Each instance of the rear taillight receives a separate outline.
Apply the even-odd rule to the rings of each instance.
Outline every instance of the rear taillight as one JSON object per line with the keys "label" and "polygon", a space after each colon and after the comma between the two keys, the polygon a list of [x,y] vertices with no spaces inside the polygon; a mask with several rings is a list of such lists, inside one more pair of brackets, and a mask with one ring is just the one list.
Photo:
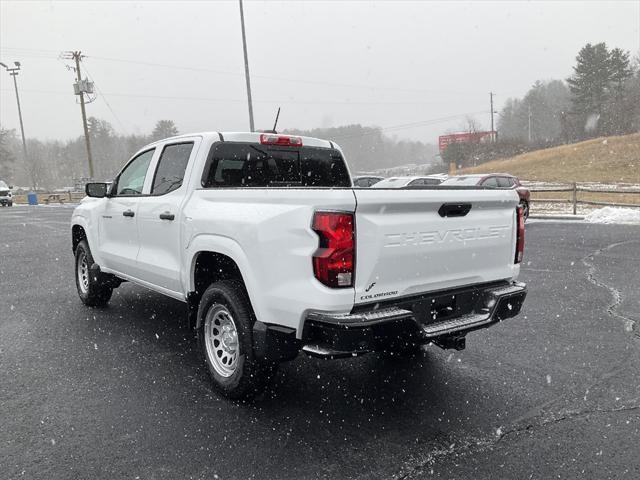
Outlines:
{"label": "rear taillight", "polygon": [[260,134],[260,143],[264,145],[271,145],[284,146],[299,147],[303,146],[302,138],[294,136],[271,134]]}
{"label": "rear taillight", "polygon": [[516,247],[515,258],[515,264],[522,262],[523,258],[524,251],[525,235],[525,226],[524,211],[523,207],[516,207],[517,217]]}
{"label": "rear taillight", "polygon": [[313,267],[315,277],[326,286],[334,288],[352,287],[354,278],[355,250],[354,227],[354,218],[352,213],[332,212],[315,212],[312,227],[319,237],[319,247],[313,256]]}

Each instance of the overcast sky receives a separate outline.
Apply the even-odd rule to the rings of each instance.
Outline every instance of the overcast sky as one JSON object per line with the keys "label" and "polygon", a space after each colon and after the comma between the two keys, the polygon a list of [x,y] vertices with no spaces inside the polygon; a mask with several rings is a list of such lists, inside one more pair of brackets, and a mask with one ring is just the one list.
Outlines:
{"label": "overcast sky", "polygon": [[[439,134],[461,126],[464,114],[473,113],[485,128],[489,126],[489,92],[494,91],[498,110],[508,97],[522,96],[536,79],[567,78],[579,49],[586,43],[604,41],[611,47],[622,47],[636,55],[640,50],[640,1],[528,2],[301,2],[245,1],[245,17],[257,128],[271,128],[277,107],[282,106],[279,128],[307,128],[357,123],[387,127],[390,135],[435,142]],[[96,101],[87,106],[88,114],[107,120],[121,133],[149,133],[158,119],[173,119],[181,132],[212,130],[248,130],[248,123],[238,2],[57,2],[0,1],[0,62],[22,62],[19,80],[26,136],[64,140],[82,134],[80,110],[72,93],[73,73],[64,66],[71,63],[57,58],[62,50],[80,50],[88,56],[82,64],[99,89]],[[13,85],[7,73],[0,73],[0,124],[6,128],[19,128]],[[404,127],[420,121],[420,126]]]}

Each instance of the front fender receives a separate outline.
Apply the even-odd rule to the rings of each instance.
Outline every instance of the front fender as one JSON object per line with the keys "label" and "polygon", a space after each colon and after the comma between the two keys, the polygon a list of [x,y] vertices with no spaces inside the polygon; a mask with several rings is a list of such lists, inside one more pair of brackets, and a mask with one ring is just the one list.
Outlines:
{"label": "front fender", "polygon": [[99,220],[100,212],[104,207],[104,201],[107,199],[96,199],[85,197],[79,206],[74,209],[71,219],[71,229],[75,225],[81,226],[84,230],[94,261],[99,265],[103,266],[99,240],[100,236],[99,227],[100,229]]}

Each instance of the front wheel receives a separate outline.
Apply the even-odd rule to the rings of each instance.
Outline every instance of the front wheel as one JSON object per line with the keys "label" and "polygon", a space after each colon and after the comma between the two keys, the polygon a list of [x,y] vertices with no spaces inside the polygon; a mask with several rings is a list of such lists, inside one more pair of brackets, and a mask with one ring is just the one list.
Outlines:
{"label": "front wheel", "polygon": [[275,372],[277,365],[257,358],[253,351],[252,329],[255,320],[248,297],[242,284],[232,280],[224,280],[211,284],[203,294],[198,308],[198,339],[201,352],[214,386],[221,394],[233,399],[238,399],[250,397],[262,391]]}
{"label": "front wheel", "polygon": [[78,294],[81,300],[86,306],[97,307],[105,306],[109,301],[112,295],[113,287],[107,284],[100,278],[100,274],[95,274],[91,269],[94,262],[90,249],[86,240],[82,240],[76,248],[75,255],[75,271],[76,283]]}

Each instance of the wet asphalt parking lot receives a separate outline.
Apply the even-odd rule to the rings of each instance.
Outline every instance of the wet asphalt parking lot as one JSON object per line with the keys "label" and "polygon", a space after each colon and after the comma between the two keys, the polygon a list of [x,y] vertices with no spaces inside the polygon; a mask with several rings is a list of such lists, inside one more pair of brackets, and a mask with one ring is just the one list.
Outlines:
{"label": "wet asphalt parking lot", "polygon": [[488,329],[470,333],[462,353],[431,348],[417,361],[393,362],[373,354],[354,359],[325,361],[303,356],[281,367],[273,385],[265,394],[248,403],[234,403],[213,394],[192,333],[187,327],[184,304],[127,283],[120,286],[107,309],[86,309],[75,293],[69,223],[71,207],[18,207],[0,209],[0,478],[85,479],[91,478],[174,479],[457,478],[461,479],[508,478],[640,478],[640,226],[529,222],[522,276],[530,290],[521,315]]}

